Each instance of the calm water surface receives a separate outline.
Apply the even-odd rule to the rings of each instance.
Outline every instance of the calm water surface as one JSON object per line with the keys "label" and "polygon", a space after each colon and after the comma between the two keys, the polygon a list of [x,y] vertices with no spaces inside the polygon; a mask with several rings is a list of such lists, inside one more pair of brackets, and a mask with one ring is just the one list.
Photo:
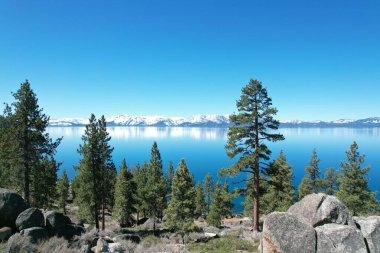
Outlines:
{"label": "calm water surface", "polygon": [[[190,170],[194,175],[196,180],[202,180],[207,173],[211,173],[216,180],[218,170],[233,163],[225,153],[224,146],[227,140],[227,129],[222,128],[140,127],[109,127],[108,130],[112,138],[111,144],[114,148],[113,157],[117,168],[124,157],[131,168],[138,162],[149,161],[151,145],[156,140],[162,156],[165,169],[171,159],[176,166],[181,158],[185,159]],[[380,128],[281,128],[280,132],[286,137],[285,141],[269,144],[273,152],[272,158],[276,157],[281,149],[283,150],[293,168],[295,177],[294,184],[298,185],[305,173],[304,169],[311,156],[312,150],[315,147],[321,160],[320,167],[323,173],[329,167],[339,168],[340,161],[345,159],[345,152],[354,140],[358,143],[360,152],[366,155],[366,165],[371,165],[370,175],[370,188],[380,192]],[[61,171],[66,169],[71,179],[76,173],[72,165],[77,165],[80,158],[77,150],[81,141],[81,137],[84,132],[84,127],[52,127],[47,129],[53,138],[64,137],[56,156],[57,161],[62,161]]]}

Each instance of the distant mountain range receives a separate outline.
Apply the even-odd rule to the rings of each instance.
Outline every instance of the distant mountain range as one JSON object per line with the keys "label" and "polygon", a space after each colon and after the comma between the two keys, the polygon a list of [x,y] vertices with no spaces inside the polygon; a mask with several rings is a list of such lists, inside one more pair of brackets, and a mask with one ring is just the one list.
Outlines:
{"label": "distant mountain range", "polygon": [[[121,115],[107,118],[106,119],[108,126],[145,126],[168,127],[228,127],[230,124],[228,115],[197,115],[190,117],[174,117],[152,116],[140,116]],[[371,118],[352,120],[344,119],[332,121],[302,121],[298,120],[286,121],[281,121],[280,127],[380,127],[380,117],[373,117]],[[88,123],[88,119],[68,118],[64,118],[62,119],[51,119],[49,125],[53,127],[66,127],[83,126]]]}

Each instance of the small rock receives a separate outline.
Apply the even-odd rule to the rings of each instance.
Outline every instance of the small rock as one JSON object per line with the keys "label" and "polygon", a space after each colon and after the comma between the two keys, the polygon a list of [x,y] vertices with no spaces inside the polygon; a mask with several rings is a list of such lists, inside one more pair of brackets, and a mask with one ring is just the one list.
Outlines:
{"label": "small rock", "polygon": [[96,253],[108,253],[109,251],[109,247],[108,243],[105,239],[101,238],[99,238],[96,245],[95,252]]}
{"label": "small rock", "polygon": [[124,241],[128,240],[133,242],[136,243],[140,243],[141,239],[139,235],[137,234],[121,234],[123,235],[119,235],[113,238],[113,241],[117,242],[118,241]]}
{"label": "small rock", "polygon": [[9,227],[2,227],[4,228],[0,228],[0,241],[5,241],[9,239],[12,235],[12,229]]}
{"label": "small rock", "polygon": [[44,227],[45,225],[44,216],[40,209],[34,208],[29,208],[19,214],[17,218],[15,223],[18,230],[22,230],[33,227]]}
{"label": "small rock", "polygon": [[48,238],[48,234],[46,229],[41,227],[31,227],[33,228],[28,228],[20,231],[20,233],[22,236],[26,236],[30,237],[31,241],[34,243],[36,243],[40,241]]}
{"label": "small rock", "polygon": [[61,213],[54,211],[49,211],[45,213],[46,228],[50,231],[56,230],[64,227],[69,224],[71,224],[71,221],[69,217],[64,215]]}
{"label": "small rock", "polygon": [[87,244],[86,244],[82,246],[80,250],[81,253],[92,253],[91,246]]}
{"label": "small rock", "polygon": [[125,251],[122,248],[120,243],[111,243],[107,246],[109,247],[109,252],[112,253],[121,253]]}
{"label": "small rock", "polygon": [[367,253],[367,251],[363,236],[359,230],[353,227],[339,224],[332,224],[323,225],[316,228],[317,236],[317,253],[334,253],[338,252],[351,253]]}

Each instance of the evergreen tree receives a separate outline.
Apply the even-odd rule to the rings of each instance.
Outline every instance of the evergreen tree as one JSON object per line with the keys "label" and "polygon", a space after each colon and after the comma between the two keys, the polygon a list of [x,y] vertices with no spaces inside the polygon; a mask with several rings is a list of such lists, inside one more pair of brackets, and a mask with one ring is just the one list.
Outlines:
{"label": "evergreen tree", "polygon": [[168,219],[166,223],[168,228],[182,234],[182,236],[195,228],[194,220],[195,216],[195,209],[196,207],[195,202],[196,192],[195,194],[194,182],[184,159],[182,159],[175,173],[173,178],[172,191],[171,201],[168,207],[167,213]]}
{"label": "evergreen tree", "polygon": [[148,175],[146,195],[147,203],[147,207],[150,214],[153,219],[153,228],[154,234],[156,229],[156,218],[162,218],[166,202],[166,184],[163,175],[162,162],[160,153],[157,146],[157,142],[154,142],[151,152],[151,156]]}
{"label": "evergreen tree", "polygon": [[148,189],[148,183],[147,185],[149,167],[147,163],[145,161],[141,167],[138,163],[135,170],[135,176],[134,176],[137,188],[136,197],[137,221],[140,217],[141,213],[145,218],[147,213],[148,207],[147,195],[146,193]]}
{"label": "evergreen tree", "polygon": [[77,168],[79,173],[76,179],[77,188],[75,189],[76,193],[76,200],[80,208],[80,216],[94,222],[97,230],[99,230],[99,215],[101,210],[102,220],[102,229],[105,230],[105,209],[112,207],[114,186],[116,171],[115,167],[112,161],[112,153],[113,149],[109,145],[110,138],[106,130],[106,126],[104,116],[99,120],[92,114],[86,127],[84,135],[82,137],[83,145],[80,145],[78,152],[82,157]]}
{"label": "evergreen tree", "polygon": [[232,201],[235,197],[235,193],[233,191],[232,194],[229,190],[229,185],[227,180],[226,180],[221,192],[222,198],[222,208],[221,213],[222,217],[231,217],[232,215],[233,204]]}
{"label": "evergreen tree", "polygon": [[309,185],[310,185],[309,180],[306,176],[303,178],[302,179],[298,189],[298,199],[300,200],[305,196],[312,193],[312,192]]}
{"label": "evergreen tree", "polygon": [[325,193],[329,195],[334,195],[337,190],[339,189],[339,185],[338,181],[339,173],[336,171],[335,171],[333,167],[330,167],[325,173],[322,182],[324,194]]}
{"label": "evergreen tree", "polygon": [[115,191],[115,205],[113,215],[122,227],[129,226],[133,226],[133,219],[132,215],[137,211],[135,207],[136,201],[135,196],[137,188],[136,187],[136,183],[133,178],[133,174],[128,170],[125,159],[124,159],[120,168],[120,171],[117,179]]}
{"label": "evergreen tree", "polygon": [[196,188],[196,193],[195,204],[196,206],[195,211],[195,215],[196,217],[200,217],[204,215],[207,211],[207,204],[205,200],[205,196],[203,188],[201,183],[199,181]]}
{"label": "evergreen tree", "polygon": [[51,158],[45,157],[43,161],[32,171],[32,179],[31,196],[33,206],[46,209],[51,208],[56,200],[57,196],[56,185],[57,187],[57,174],[59,167],[62,164],[56,162],[52,156]]}
{"label": "evergreen tree", "polygon": [[292,184],[294,178],[293,174],[292,169],[282,151],[277,158],[270,166],[267,173],[268,175],[268,187],[265,193],[262,198],[263,201],[266,205],[266,213],[277,211],[284,212],[294,203],[295,199],[295,188]]}
{"label": "evergreen tree", "polygon": [[[38,167],[46,156],[53,156],[61,140],[61,138],[53,142],[46,130],[50,118],[44,114],[42,109],[39,108],[37,96],[31,88],[29,82],[25,81],[13,95],[15,100],[11,107],[6,106],[7,114],[7,119],[2,123],[1,138],[11,140],[8,147],[0,146],[1,149],[6,148],[10,150],[10,156],[6,156],[0,160],[7,160],[0,163],[7,166],[1,168],[8,170],[2,173],[12,177],[9,181],[12,185],[12,189],[21,191],[26,202],[30,204],[31,187],[33,184],[32,180],[33,174],[33,170]],[[7,153],[3,149],[0,153]]]}
{"label": "evergreen tree", "polygon": [[66,205],[68,201],[70,188],[70,184],[66,171],[63,171],[61,178],[60,177],[57,183],[57,187],[58,203],[58,207],[62,209],[63,213],[66,214]]}
{"label": "evergreen tree", "polygon": [[214,189],[214,185],[213,180],[210,174],[211,173],[208,173],[205,178],[203,183],[205,195],[205,198],[207,206],[207,215],[210,211],[210,208],[212,201]]}
{"label": "evergreen tree", "polygon": [[170,199],[171,192],[173,177],[174,179],[174,171],[173,162],[171,161],[170,160],[168,168],[166,172],[166,181],[167,195],[169,201]]}
{"label": "evergreen tree", "polygon": [[346,153],[346,160],[341,162],[341,165],[339,179],[340,186],[336,194],[346,205],[353,213],[353,215],[361,215],[379,211],[379,203],[376,199],[375,193],[370,191],[368,185],[368,181],[367,174],[370,168],[369,166],[361,168],[365,161],[365,156],[360,154],[358,150],[358,146],[356,142],[353,142],[349,149]]}
{"label": "evergreen tree", "polygon": [[207,223],[212,226],[218,227],[222,224],[221,223],[223,216],[223,199],[222,192],[221,183],[218,181],[215,186],[212,203],[210,207],[210,211],[207,217]]}
{"label": "evergreen tree", "polygon": [[277,112],[276,108],[272,107],[272,100],[268,96],[267,89],[263,87],[261,82],[256,80],[250,80],[249,84],[242,89],[242,94],[240,98],[236,103],[239,114],[234,114],[229,117],[232,124],[229,128],[228,135],[228,141],[226,147],[227,155],[231,158],[239,157],[236,163],[230,167],[221,171],[221,175],[227,174],[235,176],[242,172],[246,172],[252,174],[253,186],[253,230],[258,232],[259,226],[259,215],[260,173],[266,166],[265,161],[269,160],[271,152],[264,141],[274,142],[279,141],[284,139],[283,135],[279,134],[274,131],[278,129],[279,125],[279,121],[273,119]]}
{"label": "evergreen tree", "polygon": [[0,188],[5,188],[12,189],[18,191],[22,190],[13,182],[16,182],[18,174],[14,172],[15,170],[14,166],[15,162],[14,160],[15,158],[13,154],[17,151],[14,150],[15,146],[12,141],[12,114],[10,106],[6,105],[4,110],[3,115],[0,115]]}

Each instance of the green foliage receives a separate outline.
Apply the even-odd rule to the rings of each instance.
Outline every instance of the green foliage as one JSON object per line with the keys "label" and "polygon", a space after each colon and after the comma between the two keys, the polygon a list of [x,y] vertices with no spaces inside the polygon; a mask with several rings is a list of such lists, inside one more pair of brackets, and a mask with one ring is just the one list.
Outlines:
{"label": "green foliage", "polygon": [[166,181],[167,198],[169,202],[170,199],[172,184],[174,176],[174,171],[173,162],[171,161],[170,160],[168,168],[166,172],[165,183]]}
{"label": "green foliage", "polygon": [[136,183],[137,188],[136,197],[136,206],[138,218],[139,218],[139,214],[141,213],[145,216],[147,212],[148,208],[148,200],[146,194],[148,186],[147,184],[148,178],[149,167],[147,163],[145,161],[141,167],[140,164],[137,164],[136,169],[135,167],[134,174],[135,174],[134,179]]}
{"label": "green foliage", "polygon": [[274,131],[278,129],[279,125],[279,121],[273,119],[277,112],[276,108],[272,106],[272,100],[268,96],[267,89],[263,87],[260,81],[251,79],[249,83],[242,89],[242,94],[240,98],[236,103],[238,114],[234,114],[229,117],[232,124],[229,128],[228,135],[228,141],[226,147],[227,155],[231,158],[237,157],[237,162],[230,167],[221,171],[220,174],[225,175],[227,174],[235,176],[243,172],[252,174],[254,194],[254,207],[253,224],[254,230],[258,230],[259,214],[259,192],[260,174],[261,170],[265,168],[263,161],[269,160],[271,152],[264,141],[274,142],[279,141],[284,139],[283,135],[279,134]]}
{"label": "green foliage", "polygon": [[207,211],[207,204],[205,200],[205,196],[203,188],[201,182],[198,182],[196,189],[196,193],[195,204],[196,208],[195,209],[195,215],[196,217],[200,217],[205,215]]}
{"label": "green foliage", "polygon": [[205,198],[207,206],[207,215],[210,211],[210,207],[212,202],[214,189],[214,183],[211,175],[208,173],[205,178],[203,184],[205,194]]}
{"label": "green foliage", "polygon": [[173,230],[182,234],[189,232],[195,228],[194,220],[195,216],[195,207],[196,209],[195,201],[196,193],[195,193],[193,177],[191,175],[186,164],[185,160],[182,159],[175,173],[173,178],[172,191],[171,201],[168,207],[167,212],[168,219],[166,225],[169,229]]}
{"label": "green foliage", "polygon": [[211,240],[206,243],[196,243],[189,245],[189,252],[206,253],[226,253],[249,252],[257,252],[257,245],[253,245],[249,240],[240,239],[233,236],[227,236]]}
{"label": "green foliage", "polygon": [[266,191],[263,195],[262,199],[262,203],[265,203],[265,213],[268,213],[276,211],[284,212],[294,203],[296,195],[295,194],[295,187],[291,185],[294,179],[292,169],[282,151],[281,151],[277,159],[272,162],[267,172],[268,176],[268,182]]}
{"label": "green foliage", "polygon": [[229,189],[229,185],[227,180],[226,180],[221,192],[222,197],[222,201],[221,216],[224,217],[231,217],[232,215],[233,204],[232,201],[235,197],[236,196],[235,192],[230,192]]}
{"label": "green foliage", "polygon": [[[154,142],[151,152],[151,157],[150,161],[147,181],[145,193],[147,207],[147,211],[148,211],[151,217],[156,218],[162,218],[164,209],[166,205],[166,184],[163,175],[163,169],[161,157],[160,153],[157,146],[157,142]],[[154,222],[153,230],[155,231],[155,218]]]}
{"label": "green foliage", "polygon": [[66,206],[69,196],[70,184],[66,171],[63,171],[61,178],[60,177],[57,183],[57,187],[58,203],[59,209],[60,207],[65,215],[66,213]]}
{"label": "green foliage", "polygon": [[1,127],[0,136],[0,163],[1,177],[5,180],[3,184],[12,189],[22,192],[26,202],[30,204],[31,187],[33,184],[33,173],[35,169],[42,164],[45,157],[49,157],[54,155],[57,147],[62,139],[58,139],[53,142],[46,130],[50,118],[44,114],[42,109],[39,108],[37,96],[31,88],[29,82],[25,81],[13,95],[15,102],[10,106],[6,106],[4,114],[1,118],[0,123]]}
{"label": "green foliage", "polygon": [[360,154],[358,150],[358,146],[356,142],[353,142],[350,147],[350,148],[346,153],[346,160],[341,162],[340,174],[338,179],[340,185],[339,189],[336,194],[347,206],[353,213],[353,215],[363,215],[371,213],[375,213],[380,210],[379,203],[376,199],[375,192],[371,192],[368,187],[368,181],[367,174],[370,168],[369,166],[361,168],[365,161],[365,156]]}
{"label": "green foliage", "polygon": [[99,229],[99,210],[102,210],[102,228],[104,231],[104,214],[106,207],[111,208],[113,201],[114,185],[116,173],[115,167],[112,161],[112,153],[113,149],[108,144],[111,139],[106,130],[105,118],[103,117],[99,120],[92,114],[86,127],[84,135],[82,137],[83,144],[80,145],[78,152],[82,157],[77,168],[79,173],[75,180],[76,185],[75,190],[76,198],[76,202],[79,206],[79,213],[82,218],[85,218],[90,221],[94,221],[97,229]]}
{"label": "green foliage", "polygon": [[222,184],[218,181],[215,186],[212,203],[210,207],[210,211],[207,217],[207,222],[208,224],[213,226],[218,227],[221,225],[221,221],[223,217],[224,208],[223,205],[223,195],[221,185]]}
{"label": "green foliage", "polygon": [[32,205],[36,207],[48,209],[51,208],[57,197],[57,174],[60,164],[57,164],[54,158],[52,156],[51,158],[45,157],[43,161],[32,171],[32,177],[33,181],[31,189],[32,189],[31,195]]}
{"label": "green foliage", "polygon": [[321,192],[322,191],[323,183],[321,178],[320,177],[320,173],[319,164],[320,160],[317,155],[316,150],[317,149],[313,149],[313,152],[307,167],[305,169],[306,173],[307,173],[305,177],[303,178],[299,187],[298,194],[299,192],[299,199],[301,199],[308,194]]}
{"label": "green foliage", "polygon": [[338,180],[339,174],[333,167],[330,167],[325,173],[323,178],[322,183],[324,193],[328,194],[329,195],[334,195],[335,193],[339,188],[339,184]]}
{"label": "green foliage", "polygon": [[115,204],[114,208],[113,215],[122,227],[129,226],[133,226],[133,219],[132,215],[137,211],[135,207],[136,201],[135,196],[137,188],[136,183],[133,178],[133,174],[128,170],[125,159],[124,159],[120,168],[120,171],[117,180],[115,190]]}

